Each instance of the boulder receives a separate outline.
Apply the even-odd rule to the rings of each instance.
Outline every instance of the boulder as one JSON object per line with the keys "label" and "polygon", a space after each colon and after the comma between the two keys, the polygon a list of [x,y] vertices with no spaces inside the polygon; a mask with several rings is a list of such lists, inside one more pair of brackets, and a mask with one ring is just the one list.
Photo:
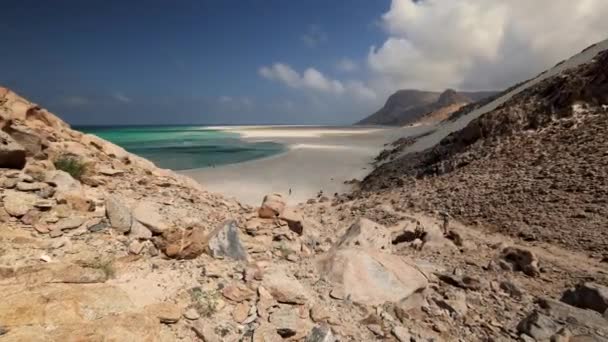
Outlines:
{"label": "boulder", "polygon": [[165,231],[168,227],[163,217],[159,214],[159,210],[158,206],[154,203],[150,202],[140,202],[135,208],[132,213],[134,219],[145,225],[148,229],[154,233],[160,234]]}
{"label": "boulder", "polygon": [[239,235],[239,230],[236,221],[230,220],[226,221],[216,228],[209,234],[207,247],[209,254],[215,258],[227,258],[235,260],[247,260],[248,256],[246,249],[242,245]]}
{"label": "boulder", "polygon": [[608,287],[593,283],[588,282],[577,285],[574,289],[567,290],[562,296],[561,301],[576,307],[584,309],[588,309],[596,311],[602,314],[608,313]]}
{"label": "boulder", "polygon": [[26,154],[29,156],[34,156],[42,151],[46,147],[49,145],[45,141],[44,144],[40,134],[28,127],[27,126],[11,124],[10,126],[3,128],[7,133],[26,150]]}
{"label": "boulder", "polygon": [[300,235],[302,235],[304,231],[304,227],[305,221],[304,217],[302,213],[294,209],[290,208],[285,208],[279,216],[279,219],[287,223],[288,227],[294,232]]}
{"label": "boulder", "polygon": [[387,302],[398,302],[425,288],[428,283],[426,276],[420,271],[412,261],[404,257],[375,251],[355,248],[345,248],[331,251],[319,260],[318,267],[320,274],[324,275],[328,280],[341,287],[346,297],[356,302],[368,305],[377,305]]}
{"label": "boulder", "polygon": [[0,168],[22,169],[26,163],[26,152],[25,148],[18,143],[8,134],[6,132],[0,131]]}
{"label": "boulder", "polygon": [[310,299],[308,292],[296,278],[287,274],[283,268],[276,268],[264,275],[262,283],[265,289],[267,289],[275,300],[280,303],[293,304],[306,304]]}
{"label": "boulder", "polygon": [[201,227],[196,227],[191,229],[175,228],[167,230],[160,236],[155,237],[153,241],[156,246],[165,253],[168,257],[178,259],[192,259],[201,255],[205,251],[207,239]]}
{"label": "boulder", "polygon": [[269,194],[264,197],[262,204],[258,212],[259,217],[264,218],[274,218],[281,215],[285,208],[286,204],[285,200],[282,195],[277,193],[272,193],[274,194]]}
{"label": "boulder", "polygon": [[523,248],[511,246],[503,249],[501,253],[500,258],[508,263],[512,266],[515,271],[520,271],[524,272],[527,276],[535,277],[540,275],[539,265],[539,261],[536,255],[531,251]]}
{"label": "boulder", "polygon": [[82,187],[79,181],[75,179],[68,173],[64,171],[60,170],[52,170],[45,173],[44,177],[44,181],[56,187],[56,191],[65,193],[76,192],[82,192]]}
{"label": "boulder", "polygon": [[106,213],[112,227],[121,232],[125,233],[129,231],[131,227],[132,223],[132,216],[130,210],[117,196],[111,195],[107,196],[105,201]]}
{"label": "boulder", "polygon": [[353,224],[349,228],[336,244],[337,248],[358,248],[375,249],[389,252],[392,246],[391,233],[385,227],[365,218],[360,218]]}
{"label": "boulder", "polygon": [[543,340],[547,340],[561,329],[563,325],[561,325],[556,322],[551,318],[537,311],[533,311],[531,314],[526,317],[518,324],[517,328],[518,332],[523,333],[534,338],[535,340],[539,341]]}
{"label": "boulder", "polygon": [[18,192],[19,191],[6,190],[4,198],[4,207],[7,213],[15,217],[20,217],[24,215],[33,208],[39,199],[39,197],[30,193]]}

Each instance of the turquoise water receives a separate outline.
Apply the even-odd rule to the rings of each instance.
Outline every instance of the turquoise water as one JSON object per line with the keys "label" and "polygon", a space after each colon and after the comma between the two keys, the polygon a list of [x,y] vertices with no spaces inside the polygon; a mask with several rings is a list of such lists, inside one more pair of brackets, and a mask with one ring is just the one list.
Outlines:
{"label": "turquoise water", "polygon": [[202,126],[140,126],[138,127],[78,127],[77,129],[84,132],[94,134],[118,145],[133,153],[153,161],[158,167],[180,170],[208,167],[241,162],[270,156],[286,150],[283,145],[272,142],[247,142],[239,139],[239,134],[209,129]]}

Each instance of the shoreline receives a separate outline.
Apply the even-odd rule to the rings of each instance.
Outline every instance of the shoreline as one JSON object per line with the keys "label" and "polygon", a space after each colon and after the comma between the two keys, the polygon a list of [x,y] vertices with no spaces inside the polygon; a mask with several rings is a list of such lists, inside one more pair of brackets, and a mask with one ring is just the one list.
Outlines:
{"label": "shoreline", "polygon": [[[315,197],[321,192],[328,196],[349,191],[353,185],[343,183],[354,179],[362,179],[374,169],[372,163],[375,156],[389,143],[399,137],[419,134],[429,129],[429,126],[413,127],[361,127],[288,127],[255,126],[254,128],[243,127],[227,130],[239,134],[244,141],[257,142],[263,140],[286,145],[286,151],[274,155],[238,163],[178,171],[177,172],[193,179],[212,192],[221,193],[234,198],[245,204],[258,205],[265,194],[276,192],[284,194],[289,205],[298,204]],[[254,130],[255,134],[246,134]]]}

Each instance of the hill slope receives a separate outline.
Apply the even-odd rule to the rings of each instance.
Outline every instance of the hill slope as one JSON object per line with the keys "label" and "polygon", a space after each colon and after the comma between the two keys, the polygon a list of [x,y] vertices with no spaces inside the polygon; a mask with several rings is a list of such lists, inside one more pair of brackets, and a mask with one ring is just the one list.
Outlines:
{"label": "hill slope", "polygon": [[399,90],[390,96],[383,107],[375,113],[355,124],[361,125],[394,125],[398,126],[413,123],[426,114],[457,104],[461,105],[480,100],[495,93],[496,92],[457,92],[451,89],[448,89],[442,93],[429,91],[411,90]]}
{"label": "hill slope", "polygon": [[608,213],[604,209],[608,202],[608,122],[608,41],[604,41],[531,80],[515,87],[512,91],[443,125],[434,133],[420,139],[406,150],[404,155],[379,167],[365,179],[362,189],[367,192],[390,191],[394,183],[400,184],[411,190],[402,193],[403,204],[442,209],[466,222],[481,224],[493,229],[530,239],[556,243],[572,249],[589,251],[597,256],[608,255]]}

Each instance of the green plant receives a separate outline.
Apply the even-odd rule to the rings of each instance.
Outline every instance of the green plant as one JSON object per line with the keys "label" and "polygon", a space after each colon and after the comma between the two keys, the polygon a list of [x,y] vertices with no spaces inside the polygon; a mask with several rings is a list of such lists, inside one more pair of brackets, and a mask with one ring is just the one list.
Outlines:
{"label": "green plant", "polygon": [[217,310],[218,304],[218,295],[216,291],[204,291],[199,287],[193,287],[189,291],[190,296],[193,303],[192,307],[203,317],[209,317],[213,315]]}
{"label": "green plant", "polygon": [[71,175],[75,179],[80,180],[86,171],[86,164],[78,158],[73,156],[63,155],[54,160],[54,165],[56,169],[64,171]]}

